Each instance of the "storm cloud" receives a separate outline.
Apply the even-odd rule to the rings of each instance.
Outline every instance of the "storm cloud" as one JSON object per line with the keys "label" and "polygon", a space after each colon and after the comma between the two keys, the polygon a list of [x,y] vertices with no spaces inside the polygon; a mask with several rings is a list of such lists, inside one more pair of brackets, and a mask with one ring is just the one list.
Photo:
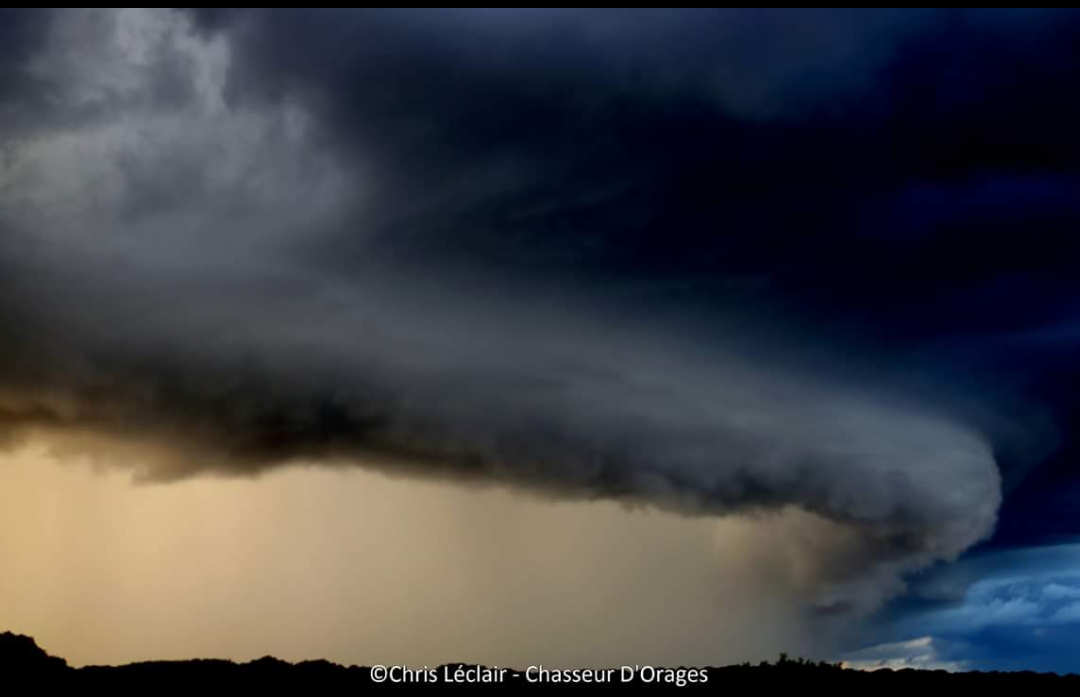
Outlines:
{"label": "storm cloud", "polygon": [[1055,425],[1071,413],[1061,397],[1071,373],[1032,359],[1030,333],[1068,326],[1075,301],[1075,121],[1075,16],[1037,13],[454,11],[74,11],[50,14],[6,12],[0,74],[0,316],[8,335],[0,351],[0,431],[12,445],[31,439],[157,480],[209,475],[248,475],[300,460],[518,488],[544,495],[615,499],[698,515],[745,514],[767,521],[813,606],[823,611],[871,610],[903,590],[905,574],[957,556],[992,533],[1003,494],[1060,444]]}

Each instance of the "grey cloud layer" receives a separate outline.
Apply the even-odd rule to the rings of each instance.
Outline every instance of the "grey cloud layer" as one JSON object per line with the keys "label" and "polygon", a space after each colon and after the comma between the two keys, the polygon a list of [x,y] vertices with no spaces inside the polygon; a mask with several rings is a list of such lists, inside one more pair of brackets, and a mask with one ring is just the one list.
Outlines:
{"label": "grey cloud layer", "polygon": [[[902,574],[959,554],[991,532],[1002,493],[991,438],[936,404],[913,401],[862,376],[815,375],[768,352],[749,354],[736,327],[727,346],[722,323],[707,336],[646,320],[653,315],[582,300],[441,275],[428,256],[402,262],[400,239],[421,240],[426,249],[481,248],[503,214],[528,221],[513,248],[531,251],[531,235],[577,229],[599,208],[599,223],[634,214],[638,187],[655,183],[664,160],[606,181],[623,160],[603,160],[640,134],[653,149],[669,91],[698,93],[702,79],[738,112],[773,113],[773,94],[791,79],[792,63],[773,65],[742,87],[724,74],[686,75],[690,61],[659,56],[660,65],[678,68],[667,83],[651,66],[643,89],[611,85],[603,68],[579,72],[572,58],[543,70],[551,56],[533,37],[579,17],[546,14],[533,24],[514,14],[453,15],[454,33],[430,18],[409,14],[203,16],[197,32],[182,13],[57,14],[28,74],[50,99],[18,101],[42,112],[4,132],[0,316],[11,336],[0,351],[0,421],[10,438],[43,437],[57,448],[135,467],[147,478],[249,473],[297,460],[360,464],[397,472],[515,485],[555,495],[625,499],[697,514],[755,513],[802,509],[819,518],[799,549],[820,560],[811,578],[821,608],[871,608],[901,589]],[[664,36],[692,30],[675,14],[654,26],[631,24],[570,45],[608,56],[641,43],[679,52]],[[642,119],[618,122],[609,142],[581,140],[584,157],[539,124],[553,119],[586,138],[607,109],[643,109]],[[489,113],[474,101],[451,109],[461,90],[500,89],[508,79],[522,86]],[[328,32],[316,51],[289,53],[288,32]],[[904,23],[851,35],[861,56],[868,36],[905,32]],[[585,108],[595,85],[604,86],[594,113]],[[69,57],[73,45],[85,50],[92,66]],[[577,254],[545,242],[541,255]],[[495,42],[495,59],[472,42]],[[514,129],[501,122],[510,112],[521,115]],[[493,215],[490,200],[513,204]],[[332,91],[357,84],[352,96]],[[312,76],[325,73],[330,90]]]}

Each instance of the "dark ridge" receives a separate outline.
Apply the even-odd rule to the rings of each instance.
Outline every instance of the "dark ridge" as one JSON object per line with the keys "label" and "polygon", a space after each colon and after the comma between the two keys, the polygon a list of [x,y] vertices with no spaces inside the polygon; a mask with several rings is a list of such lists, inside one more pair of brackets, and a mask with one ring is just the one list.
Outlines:
{"label": "dark ridge", "polygon": [[9,632],[0,633],[0,676],[7,676],[14,673],[63,674],[70,670],[65,660],[61,658],[52,656],[38,646],[32,637],[16,634]]}
{"label": "dark ridge", "polygon": [[0,678],[9,683],[14,677],[22,685],[32,684],[86,688],[138,687],[172,689],[185,686],[296,688],[355,687],[379,685],[405,688],[447,686],[540,687],[590,686],[679,687],[717,690],[797,687],[855,691],[932,689],[971,690],[997,688],[1036,690],[1043,694],[1049,689],[1080,691],[1080,676],[1029,672],[976,672],[950,673],[940,670],[882,669],[871,672],[848,669],[836,664],[781,657],[777,662],[700,668],[631,667],[572,671],[533,667],[523,671],[466,664],[449,664],[436,667],[411,668],[407,677],[399,671],[387,678],[385,667],[343,666],[323,660],[292,663],[268,656],[245,663],[216,659],[141,662],[120,666],[90,666],[74,669],[63,659],[49,655],[30,637],[7,632],[0,634]]}

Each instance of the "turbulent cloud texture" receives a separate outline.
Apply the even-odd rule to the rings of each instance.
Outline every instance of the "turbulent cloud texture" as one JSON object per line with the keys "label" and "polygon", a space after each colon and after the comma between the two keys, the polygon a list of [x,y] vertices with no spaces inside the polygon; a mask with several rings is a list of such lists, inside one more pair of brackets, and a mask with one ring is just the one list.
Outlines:
{"label": "turbulent cloud texture", "polygon": [[[884,615],[868,635],[884,642],[852,655],[852,660],[876,660],[887,663],[905,660],[905,653],[917,660],[932,660],[957,665],[969,670],[1020,670],[1076,672],[1077,628],[1080,622],[1080,578],[1077,574],[1078,547],[1074,544],[1007,550],[986,550],[970,556],[958,564],[940,568],[920,579],[910,595]],[[918,643],[921,650],[904,651]],[[907,637],[923,637],[917,643]]]}
{"label": "turbulent cloud texture", "polygon": [[[0,423],[6,439],[43,439],[50,447],[132,467],[148,479],[252,473],[301,459],[514,487],[559,496],[620,499],[695,514],[760,516],[784,549],[791,574],[822,611],[870,610],[902,590],[904,574],[956,556],[991,534],[1002,497],[1002,471],[1009,486],[1053,447],[1046,387],[1029,363],[994,381],[987,374],[1022,355],[1000,337],[1063,322],[1074,241],[1059,230],[1075,217],[1068,166],[1075,141],[1050,149],[1042,141],[1070,131],[1076,98],[1065,99],[1032,131],[1022,99],[1010,98],[999,123],[978,117],[1009,89],[1045,102],[1027,75],[1050,88],[1068,78],[1009,31],[1018,22],[1037,34],[1051,31],[1041,15],[836,12],[615,13],[588,11],[195,11],[58,12],[6,12],[0,74],[0,315],[9,335],[0,351]],[[1020,68],[957,92],[940,61],[963,73],[986,55],[978,37],[991,37]],[[1035,268],[1031,313],[1000,299]],[[1027,221],[1036,208],[1043,223],[1018,242],[1009,218]],[[1007,195],[1012,203],[1003,215],[987,205]],[[1072,16],[1053,31],[1077,33]]]}

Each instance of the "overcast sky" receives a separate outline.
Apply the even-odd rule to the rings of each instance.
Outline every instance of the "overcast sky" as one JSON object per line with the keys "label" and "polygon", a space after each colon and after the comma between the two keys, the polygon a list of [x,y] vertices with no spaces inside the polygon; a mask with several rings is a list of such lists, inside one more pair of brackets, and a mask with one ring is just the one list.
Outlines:
{"label": "overcast sky", "polygon": [[0,627],[34,634],[45,647],[78,663],[205,655],[406,662],[717,663],[793,653],[873,664],[1073,670],[1080,574],[1068,571],[1080,522],[1075,354],[1078,344],[1080,14],[1065,11],[645,10],[76,10],[0,10],[0,440],[1,444]]}

